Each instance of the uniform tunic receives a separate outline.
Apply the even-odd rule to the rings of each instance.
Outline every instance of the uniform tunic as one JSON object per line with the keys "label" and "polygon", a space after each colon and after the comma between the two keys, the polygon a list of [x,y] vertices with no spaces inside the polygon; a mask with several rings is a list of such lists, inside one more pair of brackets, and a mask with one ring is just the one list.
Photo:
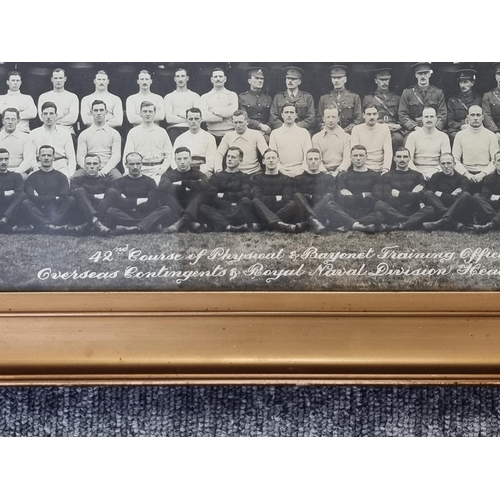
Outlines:
{"label": "uniform tunic", "polygon": [[238,96],[239,109],[244,110],[248,114],[249,122],[248,127],[252,129],[258,130],[260,124],[269,125],[270,117],[270,111],[273,99],[269,95],[262,92],[256,92],[250,89],[249,91],[243,93]]}
{"label": "uniform tunic", "polygon": [[346,89],[344,89],[339,92],[333,90],[328,94],[321,96],[318,105],[318,123],[323,124],[323,115],[325,108],[332,106],[337,107],[339,111],[339,125],[343,128],[346,133],[351,133],[353,126],[363,123],[362,112],[362,107],[361,100],[358,94],[356,94]]}
{"label": "uniform tunic", "polygon": [[497,87],[491,91],[484,94],[481,105],[484,113],[484,126],[489,130],[495,133],[500,131],[500,89]]}
{"label": "uniform tunic", "polygon": [[399,124],[398,117],[398,112],[400,97],[392,92],[382,92],[377,90],[365,96],[363,100],[363,109],[369,106],[376,108],[379,114],[378,123],[394,123]]}
{"label": "uniform tunic", "polygon": [[411,131],[418,126],[422,128],[422,118],[423,108],[430,107],[436,111],[437,119],[436,127],[441,130],[445,127],[447,118],[447,109],[444,94],[442,90],[431,85],[428,86],[426,91],[417,85],[404,90],[401,97],[399,106],[398,115],[399,121],[407,131]]}
{"label": "uniform tunic", "polygon": [[273,129],[277,129],[283,125],[282,113],[283,109],[286,104],[294,104],[297,109],[297,115],[298,119],[297,123],[298,127],[304,128],[308,130],[314,129],[316,123],[313,97],[308,93],[301,90],[298,90],[292,99],[287,91],[279,93],[274,97],[271,108],[269,123]]}
{"label": "uniform tunic", "polygon": [[447,106],[447,112],[448,132],[450,135],[454,135],[461,130],[461,128],[466,122],[468,114],[468,110],[471,106],[476,105],[481,106],[481,96],[475,94],[474,92],[471,92],[466,96],[462,94],[449,98]]}

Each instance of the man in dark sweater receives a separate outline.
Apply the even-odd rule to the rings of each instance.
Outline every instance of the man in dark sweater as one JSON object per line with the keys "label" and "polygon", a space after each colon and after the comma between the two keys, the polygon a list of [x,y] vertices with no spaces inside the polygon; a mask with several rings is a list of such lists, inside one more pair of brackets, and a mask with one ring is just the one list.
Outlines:
{"label": "man in dark sweater", "polygon": [[427,186],[428,190],[424,192],[423,201],[425,204],[434,208],[438,220],[430,222],[425,222],[422,227],[428,231],[432,231],[440,229],[451,229],[459,232],[471,227],[474,220],[474,214],[472,206],[472,195],[468,192],[470,181],[463,175],[455,171],[455,166],[456,162],[454,156],[450,153],[443,153],[440,158],[440,165],[442,172],[436,172],[428,182]]}
{"label": "man in dark sweater", "polygon": [[185,230],[189,230],[199,232],[205,229],[204,225],[200,224],[199,219],[199,210],[207,195],[209,187],[207,176],[199,170],[191,168],[192,159],[190,150],[186,147],[177,147],[174,153],[174,157],[177,168],[173,169],[172,167],[162,174],[159,184],[160,204],[170,208],[172,215],[172,220],[176,221],[164,230],[167,234],[176,233]]}
{"label": "man in dark sweater", "polygon": [[315,148],[310,148],[306,154],[306,164],[307,168],[301,175],[294,177],[294,200],[301,214],[301,219],[307,220],[309,229],[318,234],[323,234],[326,230],[324,223],[327,217],[326,207],[327,203],[333,199],[333,195],[335,184],[335,180],[330,174],[326,173],[326,168],[321,172],[321,153],[319,149]]}
{"label": "man in dark sweater", "polygon": [[0,147],[0,233],[7,233],[11,231],[13,226],[17,224],[20,208],[22,203],[26,198],[24,191],[24,183],[22,174],[8,171],[10,153],[5,149]]}
{"label": "man in dark sweater", "polygon": [[483,185],[481,193],[474,194],[472,200],[472,204],[476,214],[477,223],[473,227],[476,233],[481,234],[500,229],[500,152],[497,152],[494,157],[495,172],[488,175],[484,178]]}
{"label": "man in dark sweater", "polygon": [[239,166],[245,154],[239,147],[233,146],[228,148],[226,155],[226,169],[213,175],[209,181],[210,186],[207,201],[200,208],[200,214],[208,224],[210,228],[216,231],[245,232],[258,228],[252,208],[250,185],[250,176],[240,171]]}
{"label": "man in dark sweater", "polygon": [[384,215],[386,223],[385,230],[413,230],[421,228],[422,224],[435,218],[435,210],[429,206],[421,207],[422,198],[426,186],[426,182],[423,175],[418,171],[409,169],[410,159],[410,152],[402,146],[395,151],[394,160],[396,168],[381,176],[380,181],[375,189],[378,200],[375,205],[375,209]]}
{"label": "man in dark sweater", "polygon": [[23,213],[28,222],[40,231],[52,234],[82,234],[84,229],[80,226],[68,226],[69,216],[75,204],[75,199],[70,195],[69,182],[66,175],[54,169],[53,164],[56,150],[50,145],[42,145],[39,150],[40,169],[32,173],[25,181],[25,191],[28,197],[21,204]]}
{"label": "man in dark sweater", "polygon": [[298,233],[303,231],[307,227],[305,222],[293,223],[299,218],[296,204],[293,200],[293,178],[280,173],[278,169],[279,160],[277,151],[268,148],[263,155],[263,161],[265,168],[264,173],[253,176],[251,183],[251,187],[253,199],[252,203],[257,217],[268,229],[281,231],[287,233]]}
{"label": "man in dark sweater", "polygon": [[71,192],[76,201],[76,209],[74,217],[79,223],[86,223],[89,228],[92,227],[96,233],[102,236],[110,235],[111,230],[103,224],[106,212],[109,207],[109,198],[104,202],[106,192],[110,189],[112,181],[108,176],[100,176],[101,161],[99,156],[93,153],[89,153],[85,156],[83,169],[86,175],[75,177],[71,180]]}
{"label": "man in dark sweater", "polygon": [[384,218],[383,214],[375,209],[374,189],[380,178],[380,174],[366,167],[367,151],[363,145],[354,145],[351,149],[351,157],[352,167],[338,176],[337,201],[329,201],[326,206],[328,222],[328,227],[341,231],[351,230],[372,233],[380,229]]}
{"label": "man in dark sweater", "polygon": [[142,174],[142,157],[139,153],[131,152],[126,156],[125,165],[128,173],[115,181],[105,195],[103,203],[109,207],[106,211],[106,221],[108,226],[114,229],[116,235],[154,232],[163,223],[167,223],[171,218],[171,210],[165,206],[159,208],[157,184],[152,178]]}

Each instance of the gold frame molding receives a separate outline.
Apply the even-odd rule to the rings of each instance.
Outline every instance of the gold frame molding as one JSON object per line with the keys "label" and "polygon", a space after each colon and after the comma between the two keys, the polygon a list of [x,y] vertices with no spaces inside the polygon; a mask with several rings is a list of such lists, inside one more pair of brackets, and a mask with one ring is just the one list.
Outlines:
{"label": "gold frame molding", "polygon": [[39,385],[220,384],[500,384],[500,313],[497,292],[91,292],[0,293],[0,385]]}

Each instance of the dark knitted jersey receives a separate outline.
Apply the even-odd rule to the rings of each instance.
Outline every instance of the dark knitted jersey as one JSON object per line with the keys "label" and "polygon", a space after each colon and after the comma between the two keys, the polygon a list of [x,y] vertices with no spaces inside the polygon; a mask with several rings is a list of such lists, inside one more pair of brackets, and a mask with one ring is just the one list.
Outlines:
{"label": "dark knitted jersey", "polygon": [[492,194],[496,195],[500,195],[500,174],[496,171],[485,177],[483,181],[483,185],[481,194],[487,199],[491,199],[490,198]]}
{"label": "dark knitted jersey", "polygon": [[137,198],[146,198],[149,200],[139,206],[141,210],[152,210],[158,206],[158,190],[155,182],[151,177],[144,175],[136,178],[126,175],[114,181],[112,188],[125,195],[124,201],[128,208],[134,208],[138,207],[137,202]]}
{"label": "dark knitted jersey", "polygon": [[260,199],[265,202],[276,201],[276,196],[282,196],[282,201],[286,202],[292,199],[293,195],[293,179],[290,177],[280,173],[273,175],[263,173],[253,176],[251,184],[252,193],[252,197]]}
{"label": "dark knitted jersey", "polygon": [[342,189],[348,189],[354,196],[353,200],[362,198],[362,193],[367,193],[365,192],[373,193],[375,186],[380,180],[380,173],[369,170],[362,172],[355,171],[355,170],[351,168],[338,176],[338,199],[341,200],[344,196],[340,194]]}
{"label": "dark knitted jersey", "polygon": [[[55,201],[55,197],[66,198],[69,196],[69,182],[67,176],[56,170],[52,170],[48,172],[41,169],[29,175],[25,182],[25,191],[31,201],[38,201],[44,203]],[[38,195],[34,195],[36,191]]]}
{"label": "dark knitted jersey", "polygon": [[71,190],[75,190],[79,188],[85,189],[88,194],[99,194],[106,193],[111,186],[112,182],[108,177],[104,176],[93,176],[84,175],[86,176],[76,177],[71,180]]}
{"label": "dark knitted jersey", "polygon": [[[208,190],[209,186],[207,177],[200,171],[195,169],[191,169],[187,171],[182,171],[169,167],[166,172],[163,173],[160,180],[159,187],[160,194],[166,193],[169,194],[174,194],[178,196],[184,196],[190,191],[203,192]],[[180,181],[180,184],[173,184]]]}
{"label": "dark knitted jersey", "polygon": [[428,189],[433,192],[439,191],[445,193],[450,194],[458,188],[460,188],[465,192],[468,188],[470,183],[468,179],[463,175],[455,171],[452,175],[447,175],[442,172],[437,172],[433,174],[431,178],[428,182]]}
{"label": "dark knitted jersey", "polygon": [[251,196],[250,183],[250,177],[244,173],[239,171],[232,173],[228,173],[227,171],[223,171],[214,174],[209,180],[210,190],[209,188],[210,196],[208,202],[211,204],[217,204],[219,199],[232,203],[238,203],[242,198]]}
{"label": "dark knitted jersey", "polygon": [[[395,197],[392,194],[392,189],[395,189],[399,191],[399,201],[408,204],[415,203],[420,201],[425,190],[426,183],[425,179],[421,173],[414,170],[409,169],[405,171],[399,170],[392,170],[381,176],[378,184],[375,189],[376,193],[376,197],[386,201],[393,201]],[[424,189],[423,189],[417,193],[413,193],[412,190],[418,185],[422,185]]]}
{"label": "dark knitted jersey", "polygon": [[329,174],[322,172],[315,174],[308,172],[304,172],[304,173],[293,178],[294,184],[294,191],[306,195],[317,197],[321,197],[327,194],[333,193],[334,187],[334,178]]}
{"label": "dark knitted jersey", "polygon": [[14,172],[10,172],[9,171],[0,174],[0,197],[4,196],[4,191],[14,191],[16,194],[22,192],[24,187],[24,182],[21,174]]}

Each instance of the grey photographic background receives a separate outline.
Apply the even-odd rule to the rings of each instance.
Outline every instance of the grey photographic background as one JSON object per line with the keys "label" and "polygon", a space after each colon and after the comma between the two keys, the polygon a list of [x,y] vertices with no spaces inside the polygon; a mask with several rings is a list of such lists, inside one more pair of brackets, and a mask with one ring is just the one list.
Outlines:
{"label": "grey photographic background", "polygon": [[428,386],[360,387],[230,386],[181,386],[177,387],[64,387],[0,388],[0,436],[381,436],[500,436],[500,387],[442,387]]}

